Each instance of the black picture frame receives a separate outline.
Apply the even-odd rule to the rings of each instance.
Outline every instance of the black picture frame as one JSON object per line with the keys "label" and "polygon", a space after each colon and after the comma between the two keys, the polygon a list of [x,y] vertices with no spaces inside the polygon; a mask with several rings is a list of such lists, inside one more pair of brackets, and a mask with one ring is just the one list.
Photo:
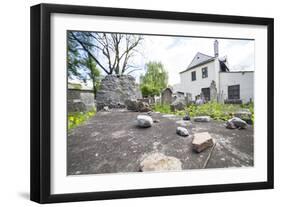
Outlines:
{"label": "black picture frame", "polygon": [[[30,38],[31,46],[31,106],[31,143],[30,160],[31,164],[30,175],[30,199],[35,202],[42,203],[81,201],[111,199],[158,196],[204,193],[232,191],[252,190],[261,189],[272,189],[274,186],[274,142],[273,138],[274,134],[274,60],[274,20],[270,18],[205,14],[146,10],[96,7],[65,5],[47,4],[40,4],[31,7],[31,34]],[[51,194],[50,171],[51,162],[50,157],[51,143],[50,139],[51,121],[51,100],[50,81],[51,77],[50,64],[50,37],[51,27],[50,16],[54,13],[60,13],[122,17],[145,18],[168,20],[175,20],[214,23],[226,23],[256,25],[263,25],[267,27],[267,72],[267,102],[268,106],[267,111],[268,116],[267,119],[268,128],[267,135],[267,181],[263,182],[256,182],[229,184],[195,186],[160,188],[113,191],[99,192],[91,192],[68,194]]]}

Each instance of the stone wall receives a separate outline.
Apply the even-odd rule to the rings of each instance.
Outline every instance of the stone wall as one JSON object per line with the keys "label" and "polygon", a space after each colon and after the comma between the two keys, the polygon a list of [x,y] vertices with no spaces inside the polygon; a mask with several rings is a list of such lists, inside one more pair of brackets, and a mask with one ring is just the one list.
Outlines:
{"label": "stone wall", "polygon": [[92,110],[94,107],[95,109],[95,99],[93,91],[89,90],[72,89],[68,89],[67,94],[67,108],[68,112],[82,112]]}
{"label": "stone wall", "polygon": [[128,100],[138,99],[142,98],[142,97],[138,84],[136,84],[134,77],[133,77],[129,75],[119,75],[121,76],[113,75],[107,75],[101,82],[100,88],[97,93],[96,98],[97,110],[101,110],[106,106],[110,108],[126,108],[125,101]]}

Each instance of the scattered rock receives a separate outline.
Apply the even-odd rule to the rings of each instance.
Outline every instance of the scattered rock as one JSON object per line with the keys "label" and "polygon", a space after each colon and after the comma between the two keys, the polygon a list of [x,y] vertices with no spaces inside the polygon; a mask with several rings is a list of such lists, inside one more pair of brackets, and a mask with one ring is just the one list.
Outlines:
{"label": "scattered rock", "polygon": [[201,152],[206,149],[212,146],[213,146],[214,142],[214,141],[208,132],[203,132],[201,133],[195,133],[194,136],[192,143],[192,146],[195,151],[199,153],[200,152]]}
{"label": "scattered rock", "polygon": [[151,171],[164,171],[171,170],[175,171],[178,170],[182,170],[182,164],[180,160],[174,157],[163,155],[165,154],[159,153],[154,153],[144,157],[141,162],[140,165],[140,169],[142,172]]}
{"label": "scattered rock", "polygon": [[210,122],[211,119],[210,116],[196,116],[198,117],[194,117],[194,121],[197,122]]}
{"label": "scattered rock", "polygon": [[183,99],[177,98],[179,99],[177,99],[170,105],[171,111],[184,110],[186,105],[185,100]]}
{"label": "scattered rock", "polygon": [[137,125],[142,128],[144,128],[151,127],[153,123],[153,121],[151,117],[146,115],[138,115],[137,118]]}
{"label": "scattered rock", "polygon": [[252,124],[252,118],[251,120],[252,114],[249,109],[244,109],[240,111],[234,113],[234,117],[237,117],[245,121],[247,122],[245,123]]}
{"label": "scattered rock", "polygon": [[189,133],[187,129],[183,127],[177,127],[176,132],[178,135],[183,136],[189,136]]}
{"label": "scattered rock", "polygon": [[183,118],[183,120],[187,120],[186,121],[190,120],[190,117],[188,113],[186,113],[186,114]]}
{"label": "scattered rock", "polygon": [[176,121],[176,125],[177,124],[183,127],[187,127],[192,125],[191,121],[179,120],[180,121]]}
{"label": "scattered rock", "polygon": [[247,125],[246,121],[243,120],[237,117],[233,117],[233,118],[227,121],[226,125],[227,129],[229,125],[230,127],[230,124],[235,126],[236,128],[245,129],[246,129],[248,125]]}
{"label": "scattered rock", "polygon": [[97,109],[98,111],[103,109],[104,106],[108,106],[110,109],[113,108],[125,108],[125,100],[130,99],[136,99],[141,98],[141,93],[139,88],[135,81],[134,77],[133,77],[129,75],[123,75],[119,76],[115,75],[108,75],[101,81],[100,88],[96,95],[96,99]]}
{"label": "scattered rock", "polygon": [[147,112],[151,111],[150,105],[148,103],[139,101],[138,104],[138,108],[137,108],[139,112]]}
{"label": "scattered rock", "polygon": [[125,104],[128,110],[134,111],[137,112],[147,112],[151,111],[150,105],[148,103],[136,100],[127,99],[125,102]]}
{"label": "scattered rock", "polygon": [[158,119],[154,119],[153,122],[155,123],[159,123],[161,121]]}
{"label": "scattered rock", "polygon": [[233,122],[227,121],[226,124],[226,128],[229,129],[236,129],[237,128]]}
{"label": "scattered rock", "polygon": [[104,106],[103,109],[103,111],[107,111],[108,112],[109,111],[109,107],[108,106]]}
{"label": "scattered rock", "polygon": [[173,118],[177,116],[173,114],[172,114],[165,114],[161,116],[164,118]]}

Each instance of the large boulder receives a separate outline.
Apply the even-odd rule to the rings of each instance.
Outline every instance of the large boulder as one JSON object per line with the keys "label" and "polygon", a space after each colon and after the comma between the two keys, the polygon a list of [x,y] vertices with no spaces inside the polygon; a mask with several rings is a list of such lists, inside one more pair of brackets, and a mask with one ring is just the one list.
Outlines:
{"label": "large boulder", "polygon": [[146,102],[141,101],[137,100],[133,100],[129,99],[125,101],[125,104],[128,110],[138,112],[147,112],[151,111],[150,105]]}
{"label": "large boulder", "polygon": [[182,170],[182,164],[180,160],[176,158],[171,156],[167,156],[161,153],[152,153],[154,154],[147,155],[142,159],[140,165],[140,169],[142,172],[151,171],[165,171],[170,170],[177,171]]}
{"label": "large boulder", "polygon": [[233,118],[228,120],[226,124],[226,127],[230,129],[231,128],[235,128],[231,126],[235,126],[237,128],[242,129],[246,129],[248,125],[247,125],[246,121],[243,120],[237,117],[233,117]]}
{"label": "large boulder", "polygon": [[133,77],[129,75],[119,75],[121,76],[113,75],[108,75],[101,81],[100,88],[96,95],[96,99],[97,109],[98,111],[103,109],[105,105],[106,106],[110,108],[126,108],[125,101],[127,101],[125,100],[142,98],[141,93],[139,87],[136,83],[134,77]]}
{"label": "large boulder", "polygon": [[248,124],[252,124],[252,120],[251,117],[252,119],[252,114],[249,109],[244,109],[239,111],[238,111],[234,113],[234,117],[237,117],[247,122]]}

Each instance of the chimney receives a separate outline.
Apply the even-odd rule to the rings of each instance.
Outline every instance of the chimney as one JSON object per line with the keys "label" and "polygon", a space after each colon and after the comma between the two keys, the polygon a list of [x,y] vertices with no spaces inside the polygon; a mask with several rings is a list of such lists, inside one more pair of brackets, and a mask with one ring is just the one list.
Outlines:
{"label": "chimney", "polygon": [[218,40],[215,40],[214,43],[214,56],[217,57],[219,56],[218,41]]}

